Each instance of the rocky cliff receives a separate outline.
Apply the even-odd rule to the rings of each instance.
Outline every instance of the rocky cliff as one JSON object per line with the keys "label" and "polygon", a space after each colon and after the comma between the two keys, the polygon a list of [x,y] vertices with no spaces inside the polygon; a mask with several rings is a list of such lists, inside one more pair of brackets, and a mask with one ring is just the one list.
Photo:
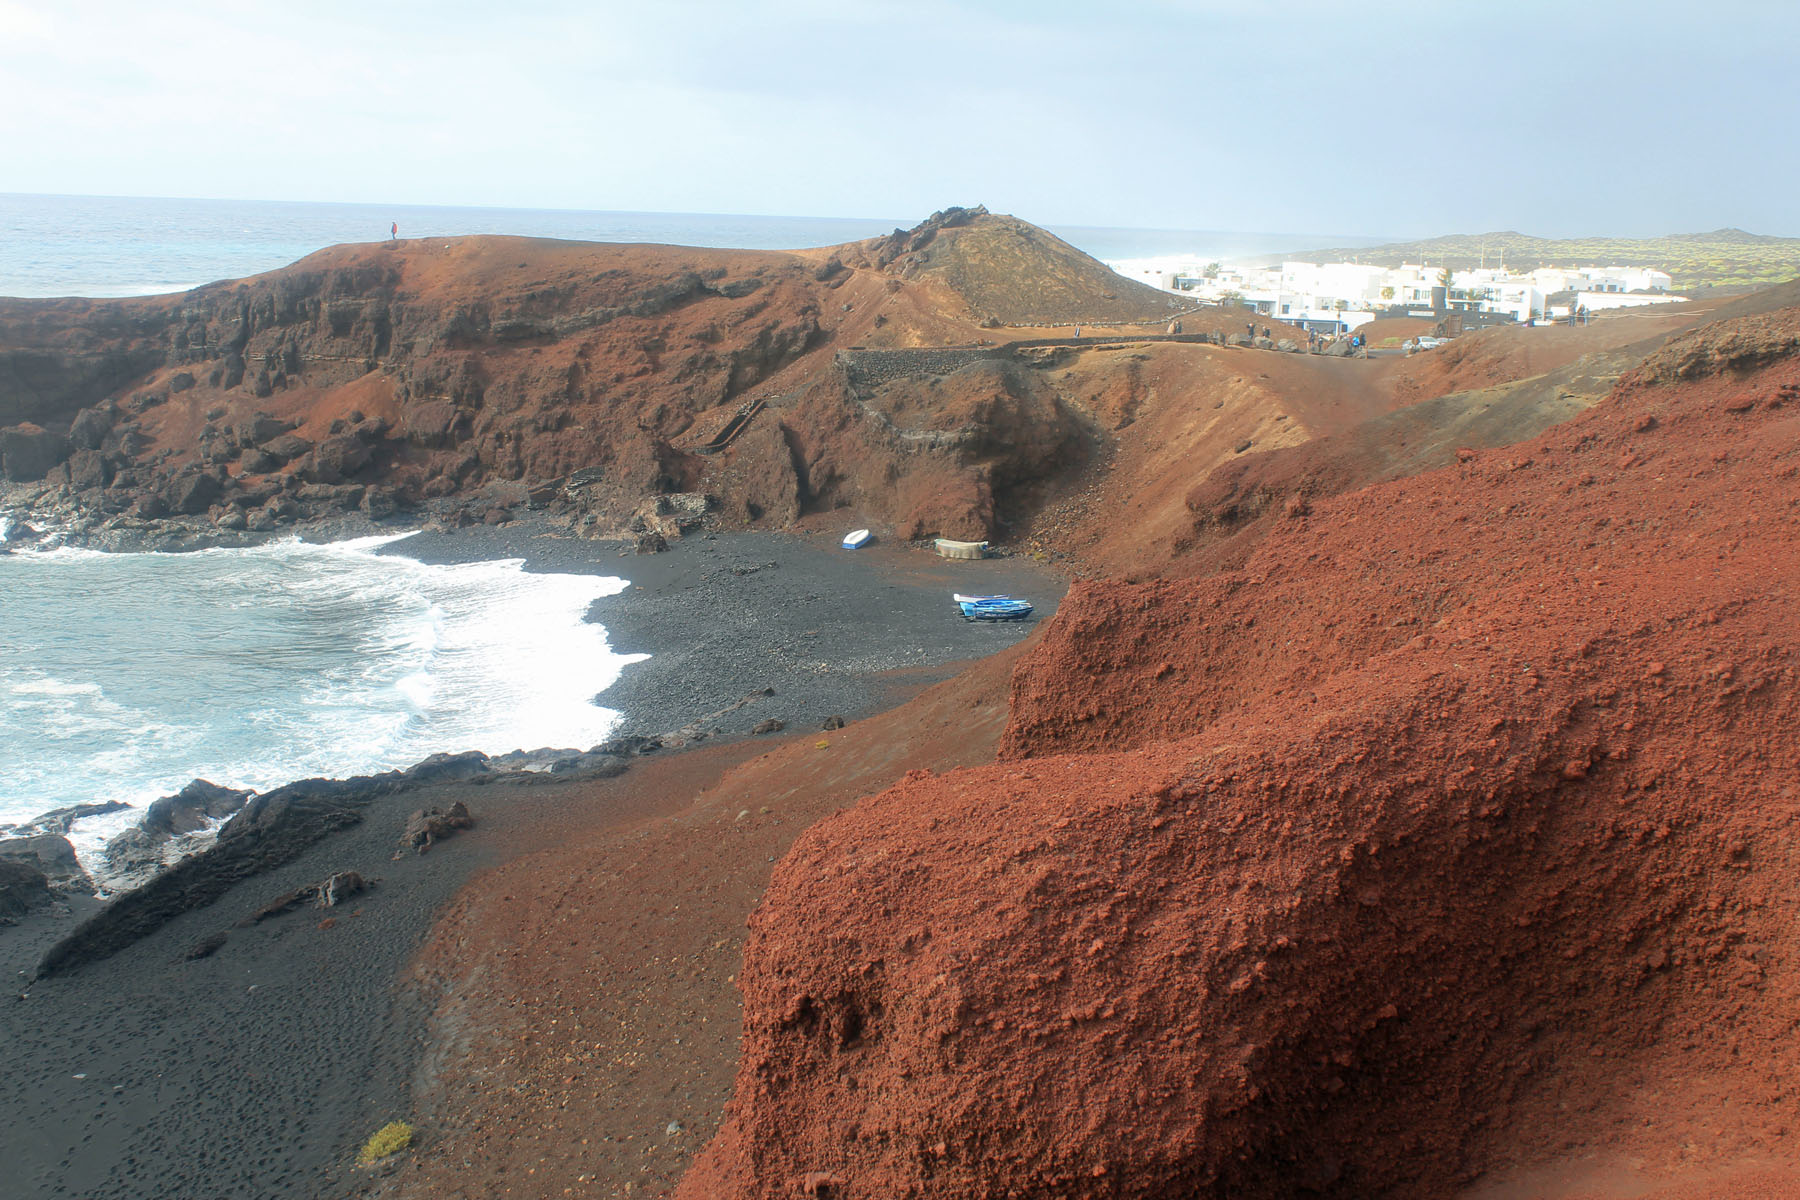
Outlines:
{"label": "rocky cliff", "polygon": [[[556,509],[579,531],[611,534],[692,516],[727,525],[787,525],[806,513],[853,508],[852,519],[910,535],[992,536],[1026,464],[1084,462],[1084,423],[986,332],[1004,295],[1053,297],[1058,320],[1165,319],[1170,299],[1110,275],[1103,266],[1027,224],[979,210],[950,210],[883,240],[800,254],[565,243],[513,238],[438,239],[331,248],[273,274],[145,300],[0,301],[0,472],[15,482],[43,482],[33,500],[141,533],[166,517],[202,518],[224,530],[261,531],[331,511],[425,509],[448,521],[499,520],[524,505]],[[976,348],[965,361],[870,364],[873,351],[947,344]]]}

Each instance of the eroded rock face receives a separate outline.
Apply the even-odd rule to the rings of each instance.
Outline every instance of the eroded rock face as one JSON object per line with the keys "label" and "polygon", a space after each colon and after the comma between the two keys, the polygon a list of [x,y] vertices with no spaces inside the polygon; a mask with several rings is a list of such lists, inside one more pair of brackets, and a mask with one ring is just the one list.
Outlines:
{"label": "eroded rock face", "polygon": [[1686,345],[1669,376],[1627,380],[1604,404],[1532,441],[1429,474],[1321,500],[1270,534],[1242,571],[1198,582],[1078,586],[1016,676],[1001,763],[912,779],[812,828],[776,870],[746,947],[744,1052],[726,1124],[682,1184],[681,1197],[783,1197],[816,1172],[848,1196],[1442,1196],[1531,1136],[1558,1139],[1618,1097],[1628,1063],[1665,1055],[1786,1122],[1796,1106],[1775,1083],[1800,1068],[1788,1030],[1800,990],[1791,936],[1800,753],[1800,644],[1791,608],[1800,580],[1800,533],[1758,515],[1800,505],[1789,426],[1800,399],[1800,362],[1790,353],[1745,371],[1695,376],[1691,364],[1723,359],[1741,330],[1720,329],[1721,351]]}

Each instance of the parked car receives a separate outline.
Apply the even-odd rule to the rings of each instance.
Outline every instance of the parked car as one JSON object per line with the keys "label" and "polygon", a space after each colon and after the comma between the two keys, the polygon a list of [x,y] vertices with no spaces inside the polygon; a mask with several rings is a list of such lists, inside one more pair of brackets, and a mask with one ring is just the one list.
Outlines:
{"label": "parked car", "polygon": [[1418,351],[1433,349],[1447,343],[1452,339],[1422,335],[1403,343],[1403,348],[1408,355]]}

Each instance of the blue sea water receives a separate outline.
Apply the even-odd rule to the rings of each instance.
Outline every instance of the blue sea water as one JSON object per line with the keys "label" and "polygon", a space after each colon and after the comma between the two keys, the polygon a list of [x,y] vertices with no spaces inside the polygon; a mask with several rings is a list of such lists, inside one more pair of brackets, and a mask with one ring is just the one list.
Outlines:
{"label": "blue sea water", "polygon": [[[112,554],[68,548],[0,554],[0,824],[16,823],[58,806],[117,799],[139,806],[200,776],[225,785],[263,790],[297,778],[361,774],[409,765],[434,752],[477,749],[495,753],[548,746],[587,747],[605,739],[619,715],[594,701],[636,657],[613,653],[602,626],[584,620],[590,605],[628,586],[618,578],[525,572],[519,560],[431,566],[406,558],[398,535],[321,545],[292,542],[178,554]],[[77,849],[89,849],[132,819],[126,814],[77,827]]]}
{"label": "blue sea water", "polygon": [[[125,296],[172,292],[276,269],[329,245],[382,240],[396,223],[402,237],[504,234],[593,241],[666,243],[729,248],[784,249],[841,244],[913,225],[926,214],[879,219],[652,213],[13,194],[0,193],[0,297]],[[1170,255],[1228,258],[1275,254],[1309,246],[1355,244],[1368,240],[1329,235],[1051,226],[1051,231],[1102,261]]]}

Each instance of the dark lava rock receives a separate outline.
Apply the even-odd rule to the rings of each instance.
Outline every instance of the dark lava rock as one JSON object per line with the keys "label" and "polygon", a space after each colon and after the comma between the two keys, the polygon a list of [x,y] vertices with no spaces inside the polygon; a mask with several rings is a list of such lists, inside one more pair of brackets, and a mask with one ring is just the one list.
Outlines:
{"label": "dark lava rock", "polygon": [[252,793],[225,788],[198,778],[174,795],[151,802],[138,824],[112,838],[102,852],[113,884],[130,887],[142,883],[162,867],[172,855],[170,841],[204,830],[211,821],[230,815],[242,808]]}
{"label": "dark lava rock", "polygon": [[390,427],[389,423],[384,417],[376,417],[356,420],[352,422],[349,432],[354,436],[368,443],[376,443],[385,439]]}
{"label": "dark lava rock", "polygon": [[360,809],[399,783],[397,774],[342,781],[306,780],[255,797],[222,827],[214,843],[161,872],[142,886],[122,894],[51,947],[39,964],[38,973],[44,976],[65,972],[112,954],[187,911],[212,903],[239,881],[290,861],[315,842],[361,821]]}
{"label": "dark lava rock", "polygon": [[590,749],[589,754],[629,757],[652,753],[662,748],[663,744],[660,738],[652,736],[622,736],[608,740]]}
{"label": "dark lava rock", "polygon": [[17,826],[0,827],[0,832],[17,837],[22,837],[39,834],[67,834],[76,821],[92,816],[108,814],[131,808],[129,804],[117,800],[100,803],[79,804],[49,811]]}
{"label": "dark lava rock", "polygon": [[12,925],[36,907],[49,903],[54,898],[45,872],[30,863],[17,859],[0,859],[0,925]]}
{"label": "dark lava rock", "polygon": [[229,816],[240,810],[251,795],[251,791],[226,788],[203,779],[196,779],[173,796],[161,798],[148,806],[143,824],[148,827],[163,828],[174,834],[192,832],[204,827],[207,821]]}
{"label": "dark lava rock", "polygon": [[278,419],[264,413],[256,413],[237,424],[235,431],[237,441],[244,446],[260,446],[273,440],[290,431],[294,427],[291,422]]}
{"label": "dark lava rock", "polygon": [[436,842],[453,835],[456,831],[472,827],[473,819],[466,805],[459,801],[444,810],[432,809],[417,810],[409,816],[402,841],[422,855]]}
{"label": "dark lava rock", "polygon": [[529,751],[515,751],[489,759],[495,782],[527,783],[550,778],[565,780],[573,777],[588,778],[610,778],[625,772],[630,764],[623,754],[608,753],[599,748],[584,751],[566,748],[541,748]]}
{"label": "dark lava rock", "polygon": [[169,381],[169,390],[172,394],[183,392],[195,387],[195,378],[190,372],[181,371],[174,374]]}
{"label": "dark lava rock", "polygon": [[17,482],[41,480],[67,457],[69,444],[66,438],[29,422],[0,429],[0,472],[6,479]]}
{"label": "dark lava rock", "polygon": [[311,904],[321,907],[334,907],[345,900],[370,888],[376,881],[366,879],[356,871],[341,871],[333,874],[323,881],[300,888],[276,898],[253,914],[238,923],[239,927],[247,927],[282,914],[302,905]]}
{"label": "dark lava rock", "polygon": [[409,785],[466,780],[487,774],[491,770],[488,757],[479,751],[466,751],[457,753],[441,753],[432,755],[399,774],[398,778]]}
{"label": "dark lava rock", "polygon": [[668,543],[662,534],[654,531],[647,531],[637,535],[634,541],[634,551],[638,554],[662,553],[669,549]]}
{"label": "dark lava rock", "polygon": [[74,451],[68,462],[69,480],[71,487],[77,490],[86,490],[90,488],[104,488],[111,483],[113,474],[110,462],[96,450],[83,447]]}
{"label": "dark lava rock", "polygon": [[404,414],[406,439],[416,445],[427,448],[446,448],[455,444],[459,433],[466,428],[468,422],[462,410],[448,401],[429,401],[411,406]]}
{"label": "dark lava rock", "polygon": [[251,474],[261,474],[274,470],[281,465],[280,460],[263,450],[254,448],[243,453],[239,460],[241,472]]}
{"label": "dark lava rock", "polygon": [[827,718],[820,728],[824,731],[831,731],[842,729],[846,723],[843,717],[838,715],[834,715]]}
{"label": "dark lava rock", "polygon": [[205,472],[200,472],[180,476],[170,481],[163,493],[163,500],[170,511],[185,515],[193,515],[203,513],[223,496],[223,486],[217,478]]}
{"label": "dark lava rock", "polygon": [[32,836],[0,840],[0,860],[23,862],[44,874],[55,889],[92,894],[95,887],[75,855],[72,845],[66,837],[55,834],[39,834]]}
{"label": "dark lava rock", "polygon": [[373,520],[380,520],[392,515],[398,509],[392,492],[384,488],[371,487],[365,490],[360,505],[361,510]]}
{"label": "dark lava rock", "polygon": [[336,483],[361,471],[371,463],[372,455],[368,445],[360,439],[347,434],[329,438],[318,446],[314,453],[311,475],[319,482]]}
{"label": "dark lava rock", "polygon": [[785,729],[785,723],[778,719],[770,718],[759,722],[751,730],[752,735],[765,735],[780,732]]}
{"label": "dark lava rock", "polygon": [[314,444],[305,438],[293,433],[284,433],[263,443],[259,447],[265,454],[281,463],[300,457],[310,451]]}
{"label": "dark lava rock", "polygon": [[74,446],[91,450],[99,450],[113,426],[115,412],[104,408],[90,408],[79,411],[70,425],[69,438]]}
{"label": "dark lava rock", "polygon": [[[214,902],[240,881],[292,861],[308,847],[363,820],[361,810],[379,798],[434,782],[475,778],[489,774],[486,755],[468,752],[434,756],[410,770],[343,780],[306,779],[253,797],[221,827],[214,842],[156,875],[144,885],[117,897],[50,948],[38,965],[39,977],[64,973],[117,952],[181,914]],[[466,828],[471,822],[466,806],[456,804],[438,816],[448,821],[450,828]]]}

